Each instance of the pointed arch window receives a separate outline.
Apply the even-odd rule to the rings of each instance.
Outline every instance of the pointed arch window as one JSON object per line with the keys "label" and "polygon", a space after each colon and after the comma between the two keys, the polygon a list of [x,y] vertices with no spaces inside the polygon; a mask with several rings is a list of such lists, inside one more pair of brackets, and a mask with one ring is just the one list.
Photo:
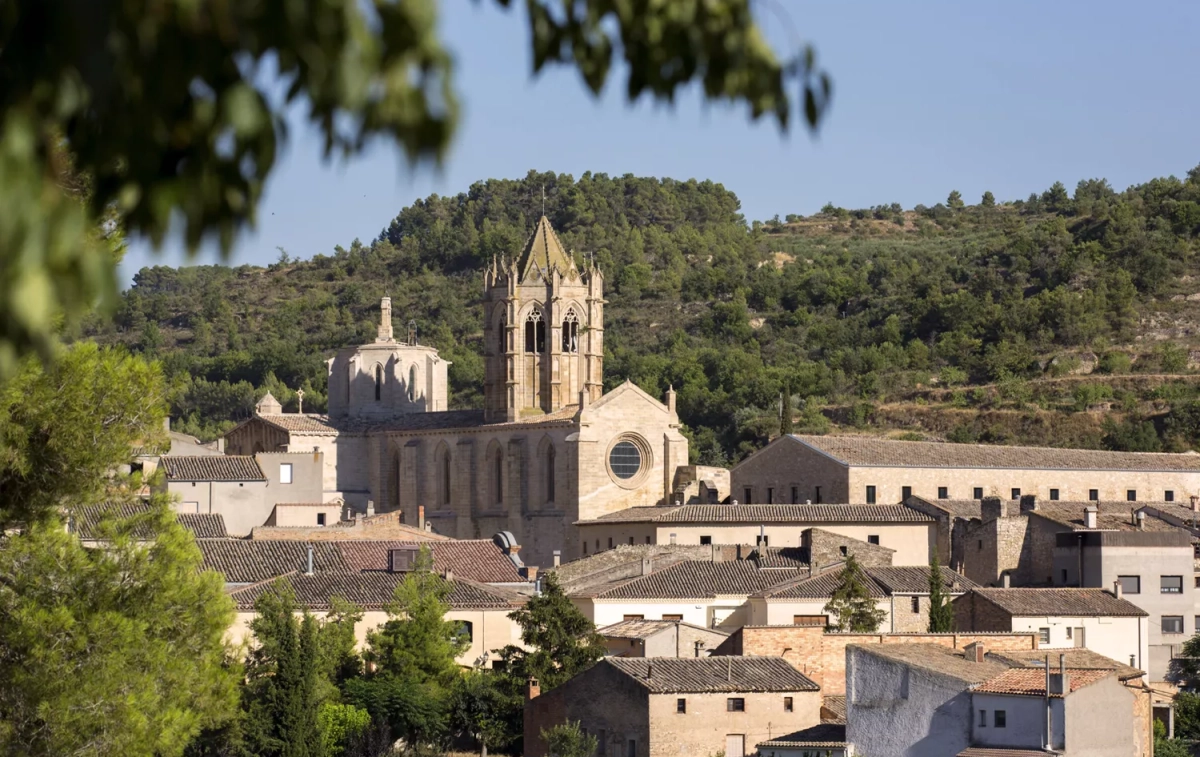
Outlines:
{"label": "pointed arch window", "polygon": [[555,494],[556,452],[554,447],[550,446],[547,450],[546,458],[545,485],[546,503],[552,503],[555,499]]}
{"label": "pointed arch window", "polygon": [[409,371],[408,392],[408,398],[410,402],[414,402],[416,397],[416,371],[415,366],[411,366]]}
{"label": "pointed arch window", "polygon": [[382,390],[384,379],[384,372],[382,367],[380,364],[376,364],[374,374],[375,372],[375,401],[381,401]]}
{"label": "pointed arch window", "polygon": [[442,463],[442,504],[449,505],[451,501],[451,474],[452,470],[451,461],[451,456],[449,450],[443,452]]}
{"label": "pointed arch window", "polygon": [[546,333],[545,320],[541,309],[535,307],[528,315],[525,325],[525,353],[543,354],[546,350]]}
{"label": "pointed arch window", "polygon": [[504,500],[503,491],[503,456],[502,451],[498,449],[495,454],[493,464],[494,468],[493,473],[494,497],[496,505],[503,505]]}
{"label": "pointed arch window", "polygon": [[578,342],[579,320],[577,315],[573,309],[569,309],[562,323],[562,352],[566,353],[573,354],[578,352]]}

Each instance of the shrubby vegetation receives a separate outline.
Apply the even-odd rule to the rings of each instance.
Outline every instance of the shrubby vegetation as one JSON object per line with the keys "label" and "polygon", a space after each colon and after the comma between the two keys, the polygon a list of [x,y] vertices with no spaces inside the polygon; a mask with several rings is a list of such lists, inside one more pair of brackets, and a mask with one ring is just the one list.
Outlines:
{"label": "shrubby vegetation", "polygon": [[[114,324],[90,322],[85,333],[160,357],[172,382],[175,426],[210,438],[251,413],[254,400],[267,387],[294,411],[294,389],[304,388],[306,410],[324,408],[325,360],[336,348],[372,339],[379,297],[391,294],[399,333],[411,319],[422,342],[436,345],[451,362],[453,406],[479,405],[483,371],[478,301],[482,268],[491,258],[516,255],[541,208],[541,186],[547,187],[547,214],[580,263],[593,258],[606,275],[606,383],[631,379],[655,394],[673,384],[697,461],[728,464],[780,431],[780,397],[786,393],[796,432],[824,432],[830,425],[897,427],[948,439],[1148,447],[1147,422],[1165,449],[1183,448],[1200,433],[1174,409],[1200,397],[1189,371],[1187,277],[1195,273],[1196,232],[1200,229],[1200,170],[1184,178],[1158,178],[1118,193],[1103,180],[1080,181],[1072,194],[1060,183],[1025,200],[1000,203],[990,193],[971,206],[955,191],[946,202],[905,211],[893,202],[858,211],[828,205],[816,216],[747,223],[732,192],[708,182],[530,172],[523,180],[483,180],[455,197],[431,196],[403,209],[375,238],[299,261],[286,256],[270,267],[152,267],[139,272]],[[1081,415],[1059,437],[1039,430],[1038,413]],[[1083,417],[1098,402],[1112,402],[1115,430]],[[1165,374],[1179,376],[1171,397],[1156,396]]]}

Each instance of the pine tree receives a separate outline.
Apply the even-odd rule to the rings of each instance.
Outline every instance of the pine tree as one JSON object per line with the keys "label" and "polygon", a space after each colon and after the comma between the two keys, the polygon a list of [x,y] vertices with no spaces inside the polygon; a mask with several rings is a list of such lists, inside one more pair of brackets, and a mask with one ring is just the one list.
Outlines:
{"label": "pine tree", "polygon": [[985,191],[982,196],[981,203],[981,207],[986,208],[995,208],[995,197],[991,191]]}
{"label": "pine tree", "polygon": [[868,578],[852,552],[847,559],[841,575],[841,581],[823,610],[835,617],[837,622],[831,624],[835,630],[842,632],[861,633],[875,633],[886,616],[886,612],[879,608],[870,593]]}
{"label": "pine tree", "polygon": [[938,555],[935,549],[930,567],[929,586],[930,599],[929,620],[929,632],[934,633],[947,633],[954,631],[954,615],[953,608],[949,601],[949,597],[946,592]]}

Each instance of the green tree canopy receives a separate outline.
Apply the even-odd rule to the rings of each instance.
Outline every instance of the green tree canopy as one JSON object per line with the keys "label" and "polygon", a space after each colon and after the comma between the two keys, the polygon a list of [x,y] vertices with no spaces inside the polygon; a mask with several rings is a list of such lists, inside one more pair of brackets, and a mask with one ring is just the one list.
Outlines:
{"label": "green tree canopy", "polygon": [[875,599],[871,597],[868,585],[869,580],[853,553],[848,556],[842,572],[839,585],[832,594],[824,609],[836,619],[831,625],[839,632],[866,633],[876,632],[887,613],[878,607]]}
{"label": "green tree canopy", "polygon": [[115,506],[95,529],[106,542],[105,549],[87,549],[53,517],[0,540],[0,753],[25,755],[114,754],[156,757],[179,755],[201,729],[215,727],[232,716],[236,706],[237,665],[227,665],[225,635],[234,617],[219,574],[201,571],[201,557],[190,534],[179,525],[165,501],[159,500],[132,518],[118,518]]}
{"label": "green tree canopy", "polygon": [[598,744],[597,737],[582,730],[578,721],[569,721],[540,731],[540,737],[546,742],[548,754],[552,757],[591,757],[596,751]]}
{"label": "green tree canopy", "polygon": [[[308,121],[322,133],[326,154],[354,155],[374,136],[395,140],[412,163],[440,158],[454,133],[459,111],[452,61],[436,32],[438,4],[432,0],[362,3],[351,0],[329,0],[294,14],[281,4],[168,2],[164,7],[140,1],[81,6],[64,0],[16,0],[0,18],[0,202],[7,211],[0,215],[0,376],[13,371],[15,358],[35,348],[49,356],[56,315],[73,320],[116,293],[112,258],[90,242],[101,218],[115,211],[127,231],[161,243],[171,221],[178,220],[190,249],[210,237],[228,252],[238,230],[253,221],[263,187],[284,141],[284,111],[294,100],[306,101]],[[552,63],[576,68],[593,94],[602,90],[617,54],[627,63],[626,96],[670,100],[680,86],[699,82],[707,98],[746,103],[753,118],[768,114],[787,127],[798,87],[805,121],[815,127],[829,97],[829,79],[815,67],[811,48],[780,61],[753,20],[749,0],[626,5],[604,0],[527,2],[535,72]],[[58,157],[64,140],[89,188],[84,206],[66,187]],[[271,94],[281,84],[283,98]]]}
{"label": "green tree canopy", "polygon": [[561,684],[594,665],[606,654],[603,639],[596,633],[594,624],[575,608],[566,595],[554,574],[550,573],[543,578],[541,592],[509,616],[522,628],[522,639],[528,650],[511,645],[502,650],[500,655],[509,677],[518,691],[523,691],[528,678],[537,678],[543,690],[547,691]]}

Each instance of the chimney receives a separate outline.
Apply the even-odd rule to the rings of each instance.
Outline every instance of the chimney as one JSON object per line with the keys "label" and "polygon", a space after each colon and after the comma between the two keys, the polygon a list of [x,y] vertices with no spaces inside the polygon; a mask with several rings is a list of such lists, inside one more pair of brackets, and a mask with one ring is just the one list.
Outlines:
{"label": "chimney", "polygon": [[538,577],[539,567],[537,566],[530,565],[528,566],[524,566],[521,570],[522,575],[530,582],[536,582]]}
{"label": "chimney", "polygon": [[1114,585],[1113,594],[1115,598],[1119,599],[1123,599],[1123,592],[1121,583],[1119,579],[1114,581]]}
{"label": "chimney", "polygon": [[307,548],[307,565],[305,575],[313,576],[314,570],[314,550],[311,544]]}
{"label": "chimney", "polygon": [[967,660],[977,663],[984,663],[986,656],[986,647],[982,642],[977,641],[969,644],[964,648],[964,655]]}
{"label": "chimney", "polygon": [[371,517],[375,515],[375,504],[373,500],[367,500],[366,507],[366,513],[367,517]]}
{"label": "chimney", "polygon": [[425,508],[423,505],[418,507],[418,530],[425,530]]}
{"label": "chimney", "polygon": [[1059,661],[1059,672],[1050,674],[1048,694],[1065,696],[1069,691],[1069,677],[1066,671],[1065,662],[1065,654],[1060,654]]}
{"label": "chimney", "polygon": [[170,417],[168,416],[163,418],[163,430],[169,433],[171,429]]}
{"label": "chimney", "polygon": [[676,544],[677,538],[677,534],[672,532],[669,536],[669,543],[673,545]]}
{"label": "chimney", "polygon": [[1137,528],[1139,531],[1144,530],[1145,518],[1145,513],[1140,510],[1135,515],[1137,524]]}
{"label": "chimney", "polygon": [[1098,526],[1098,508],[1090,505],[1084,509],[1084,527],[1088,529],[1096,529]]}
{"label": "chimney", "polygon": [[529,678],[527,683],[526,702],[536,698],[540,695],[540,686],[537,678]]}
{"label": "chimney", "polygon": [[1011,574],[1006,571],[1001,575],[1001,581],[1002,587],[1007,589],[1011,587]]}
{"label": "chimney", "polygon": [[646,679],[649,680],[652,678],[653,671],[652,666],[652,661],[648,661],[647,666],[647,670]]}
{"label": "chimney", "polygon": [[1192,495],[1190,498],[1191,508],[1194,512],[1200,512],[1200,496]]}
{"label": "chimney", "polygon": [[560,567],[561,561],[561,550],[554,550],[552,554],[553,556],[553,567],[557,568]]}
{"label": "chimney", "polygon": [[643,557],[641,561],[641,571],[640,575],[645,576],[650,575],[652,571],[652,563],[651,559],[647,557]]}
{"label": "chimney", "polygon": [[447,568],[444,572],[443,578],[447,581],[454,581],[454,573],[451,568]]}

